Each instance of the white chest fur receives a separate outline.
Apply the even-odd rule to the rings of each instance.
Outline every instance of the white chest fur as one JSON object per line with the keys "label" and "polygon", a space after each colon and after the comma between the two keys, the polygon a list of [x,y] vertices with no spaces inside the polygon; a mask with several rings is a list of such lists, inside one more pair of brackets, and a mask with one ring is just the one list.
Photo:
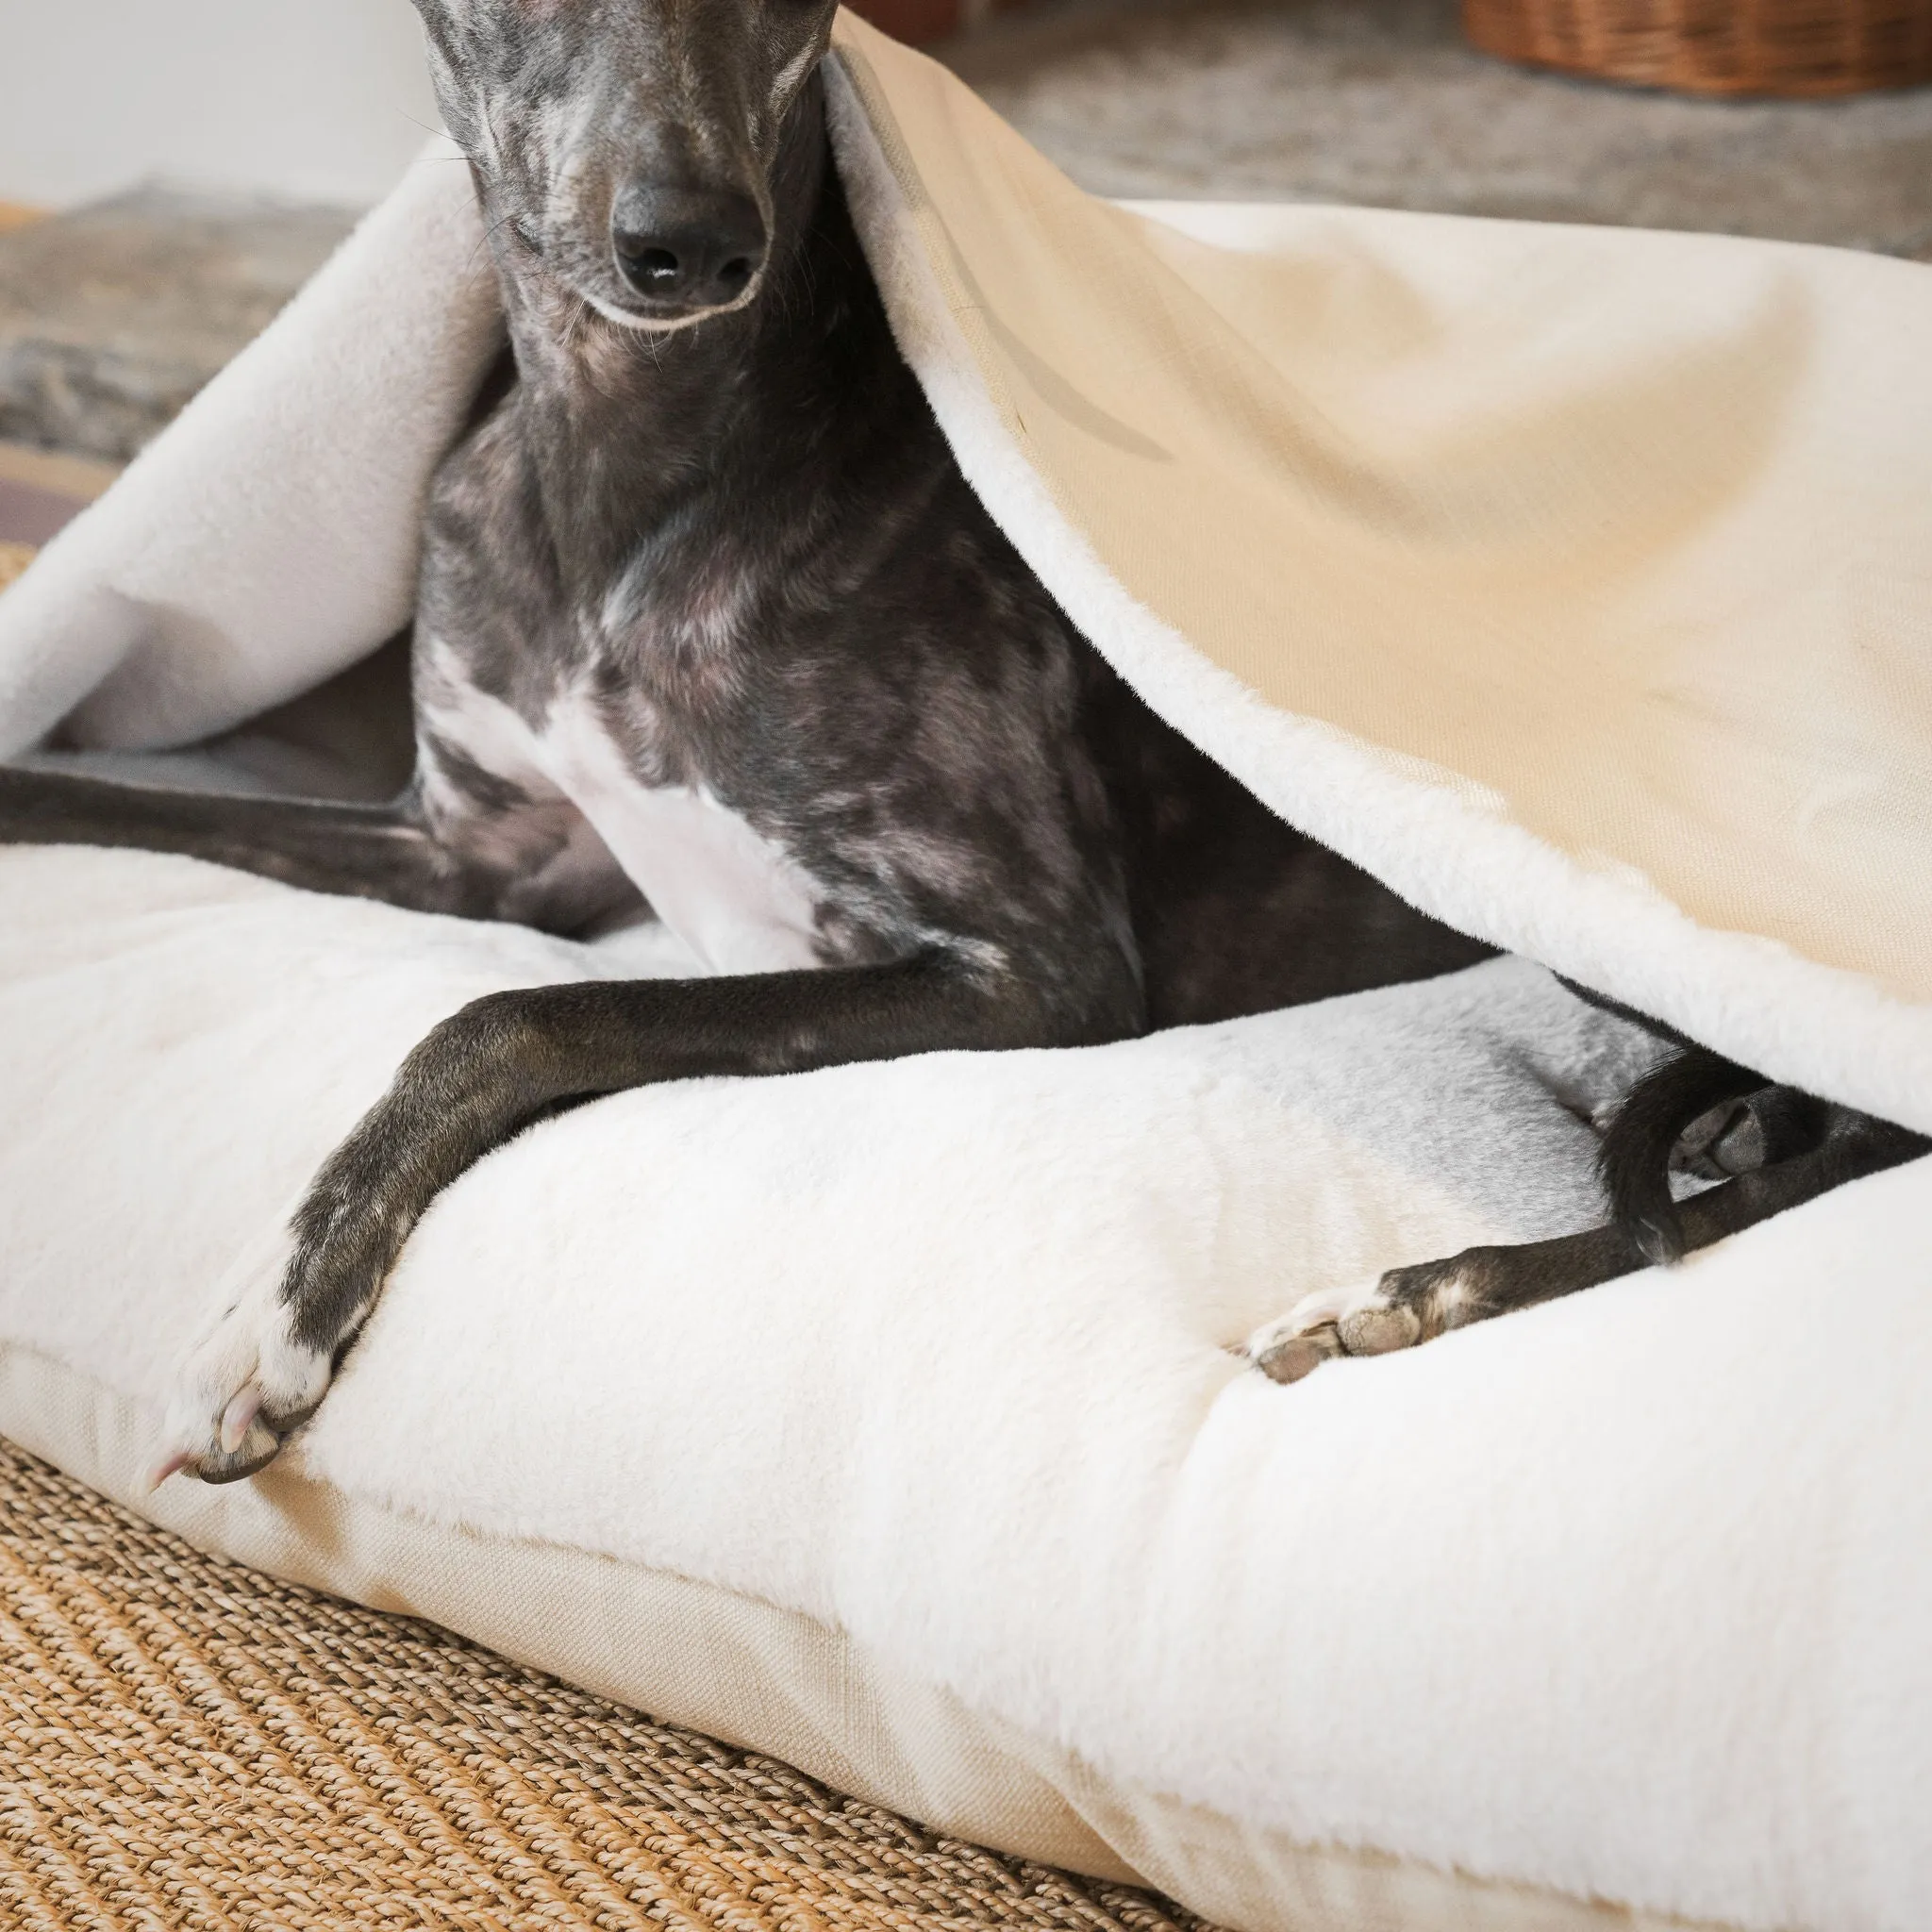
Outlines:
{"label": "white chest fur", "polygon": [[552,711],[536,744],[547,774],[587,818],[664,923],[715,972],[765,972],[816,966],[816,897],[808,878],[781,848],[702,788],[646,785],[639,779],[606,727],[587,704],[570,699]]}
{"label": "white chest fur", "polygon": [[808,874],[779,846],[702,787],[650,785],[640,776],[590,701],[575,693],[562,696],[534,730],[513,708],[462,680],[448,654],[433,648],[424,699],[434,729],[486,770],[517,784],[563,795],[577,808],[667,926],[714,972],[736,974],[810,968],[824,964],[817,949],[817,894]]}

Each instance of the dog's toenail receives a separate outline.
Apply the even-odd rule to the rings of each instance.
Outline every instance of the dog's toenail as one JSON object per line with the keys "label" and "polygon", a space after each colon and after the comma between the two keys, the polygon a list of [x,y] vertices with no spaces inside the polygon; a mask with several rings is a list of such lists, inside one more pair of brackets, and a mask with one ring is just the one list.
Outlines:
{"label": "dog's toenail", "polygon": [[170,1479],[189,1467],[192,1460],[192,1452],[181,1450],[169,1455],[151,1468],[143,1477],[145,1492],[151,1495],[161,1488]]}
{"label": "dog's toenail", "polygon": [[233,1455],[242,1446],[262,1407],[261,1391],[251,1388],[237,1394],[225,1410],[220,1428],[220,1443],[225,1454]]}

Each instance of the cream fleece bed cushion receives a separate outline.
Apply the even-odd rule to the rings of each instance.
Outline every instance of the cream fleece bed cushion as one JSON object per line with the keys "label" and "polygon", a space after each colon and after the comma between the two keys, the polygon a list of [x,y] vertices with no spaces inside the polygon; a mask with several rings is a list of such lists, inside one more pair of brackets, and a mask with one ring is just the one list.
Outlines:
{"label": "cream fleece bed cushion", "polygon": [[763,1748],[948,1829],[1094,1872],[1133,1872],[1239,1928],[1586,1924],[1557,1897],[1456,1884],[1452,1873],[1742,1924],[1904,1928],[1923,1922],[1928,1717],[1923,1653],[1932,1546],[1922,1394],[1931,1361],[1923,1269],[1902,1269],[1932,1194],[1918,1167],[1866,1183],[1690,1264],[1282,1390],[1240,1364],[1230,1345],[1308,1290],[1483,1237],[1538,1235],[1591,1217],[1589,1109],[1650,1050],[1521,960],[1429,984],[1090,1053],[940,1057],[766,1083],[707,1082],[622,1096],[541,1126],[483,1164],[436,1204],[322,1414],[275,1471],[235,1490],[140,1491],[168,1368],[241,1239],[260,1234],[432,1019],[490,987],[682,965],[660,928],[591,947],[301,893],[179,859],[54,850],[1,853],[0,1429],[200,1541],[375,1604],[413,1609],[629,1702]]}
{"label": "cream fleece bed cushion", "polygon": [[[1690,1263],[1280,1391],[1228,1350],[1304,1291],[1463,1244],[1589,1220],[1587,1112],[1648,1049],[1517,959],[1429,986],[1087,1054],[951,1058],[622,1096],[533,1131],[438,1203],[324,1412],[283,1465],[231,1492],[172,1484],[144,1507],[204,1542],[375,1602],[416,1608],[573,1677],[783,1756],[942,1826],[1094,1871],[1132,1870],[1241,1929],[1586,1924],[1591,1901],[1740,1926],[1902,1932],[1932,1923],[1932,1174],[1924,1162],[1844,1191]],[[1115,209],[1082,197],[937,69],[847,21],[832,79],[838,160],[897,334],[977,491],[1067,609],[1149,700],[1282,811],[1445,918],[1644,1007],[1774,1073],[1932,1128],[1931,790],[1932,273],[1817,250],[1322,209]],[[326,900],[138,855],[0,852],[0,1428],[131,1502],[174,1349],[428,1024],[490,987],[680,965],[675,941],[651,930],[595,949]],[[0,745],[175,746],[229,727],[363,656],[407,619],[422,491],[499,333],[461,169],[424,166],[293,308],[0,602]]]}

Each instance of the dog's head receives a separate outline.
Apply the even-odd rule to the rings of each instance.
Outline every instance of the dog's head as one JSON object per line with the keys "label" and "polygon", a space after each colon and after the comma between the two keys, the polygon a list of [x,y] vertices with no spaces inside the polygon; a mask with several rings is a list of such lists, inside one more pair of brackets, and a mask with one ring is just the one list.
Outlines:
{"label": "dog's head", "polygon": [[447,125],[481,175],[502,243],[613,322],[645,329],[670,329],[755,300],[774,241],[774,180],[787,120],[827,44],[836,0],[415,0],[427,30],[434,76]]}

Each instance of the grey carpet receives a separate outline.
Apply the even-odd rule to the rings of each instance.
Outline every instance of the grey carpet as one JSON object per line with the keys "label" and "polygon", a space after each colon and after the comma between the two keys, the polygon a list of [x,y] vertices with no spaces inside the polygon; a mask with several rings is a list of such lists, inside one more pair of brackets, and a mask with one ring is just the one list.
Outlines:
{"label": "grey carpet", "polygon": [[1446,0],[1056,0],[940,48],[946,62],[1085,187],[1109,194],[1319,200],[1527,218],[1721,231],[1852,246],[1932,259],[1932,88],[1827,103],[1730,103],[1689,99],[1515,70],[1468,48]]}

